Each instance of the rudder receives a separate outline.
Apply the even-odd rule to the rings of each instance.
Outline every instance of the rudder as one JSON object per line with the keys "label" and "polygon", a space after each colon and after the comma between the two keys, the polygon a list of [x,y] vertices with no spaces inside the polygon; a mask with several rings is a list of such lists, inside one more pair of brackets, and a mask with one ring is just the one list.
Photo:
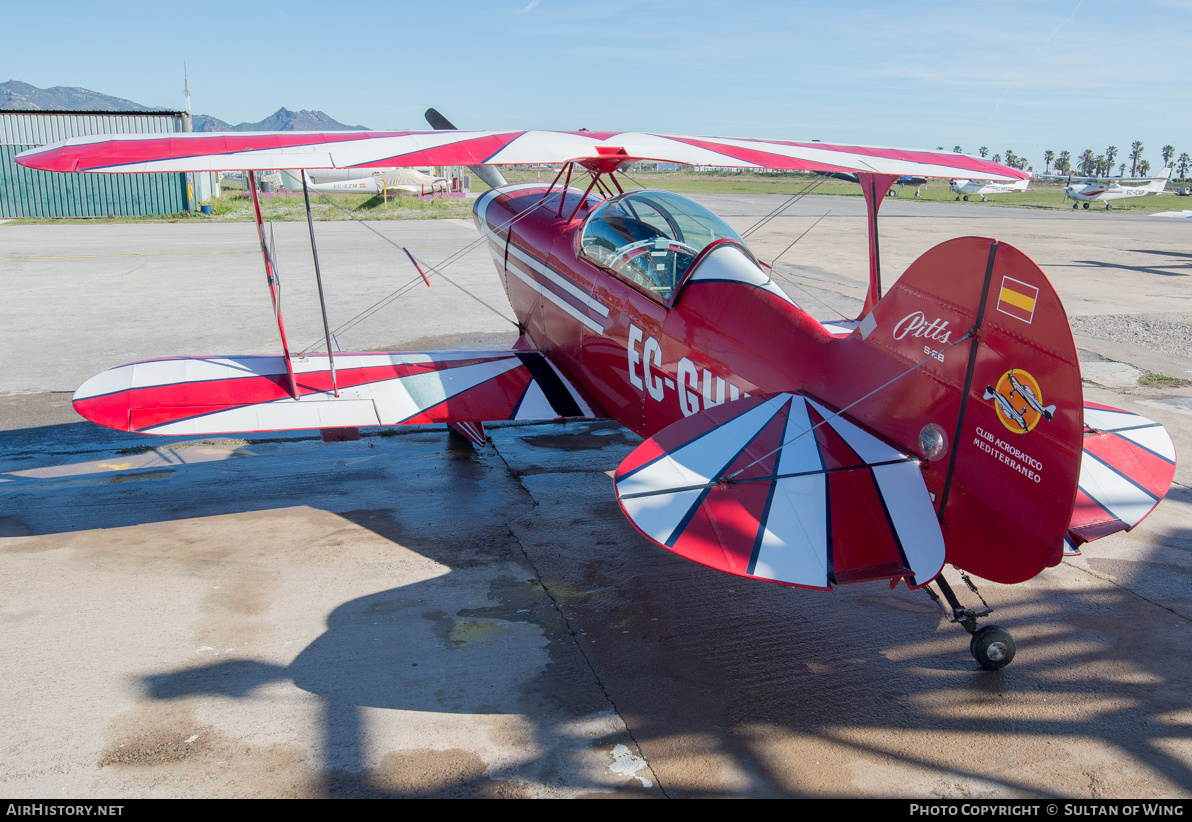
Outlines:
{"label": "rudder", "polygon": [[[991,239],[969,237],[948,241],[921,255],[863,320],[856,331],[833,346],[833,358],[820,391],[826,400],[906,450],[926,458],[924,477],[940,519],[949,563],[1004,584],[1022,581],[1059,562],[1079,478],[1082,443],[1082,389],[1075,345],[1062,304],[1042,270],[1021,251]],[[943,434],[946,449],[935,455],[928,453],[935,434]]]}

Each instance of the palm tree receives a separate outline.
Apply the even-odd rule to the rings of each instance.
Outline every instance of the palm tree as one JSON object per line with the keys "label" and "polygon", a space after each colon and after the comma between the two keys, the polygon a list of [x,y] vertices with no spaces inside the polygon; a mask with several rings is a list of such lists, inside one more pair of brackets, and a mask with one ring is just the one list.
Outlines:
{"label": "palm tree", "polygon": [[1066,151],[1061,151],[1056,160],[1056,169],[1062,174],[1066,174],[1070,172],[1071,168],[1070,152],[1065,150]]}
{"label": "palm tree", "polygon": [[1146,177],[1149,173],[1150,169],[1150,165],[1149,161],[1143,160],[1139,163],[1139,173],[1142,177]]}
{"label": "palm tree", "polygon": [[1137,171],[1141,158],[1144,147],[1142,141],[1133,141],[1131,148],[1131,177],[1137,176]]}
{"label": "palm tree", "polygon": [[999,154],[995,154],[991,160],[995,163],[1001,163],[1001,155]]}
{"label": "palm tree", "polygon": [[963,152],[961,146],[957,145],[953,147],[953,152],[958,154],[962,154]]}
{"label": "palm tree", "polygon": [[1190,164],[1192,164],[1192,158],[1185,152],[1180,155],[1177,161],[1178,172],[1182,180],[1186,180],[1186,175]]}
{"label": "palm tree", "polygon": [[1175,154],[1174,146],[1170,145],[1166,145],[1161,149],[1161,154],[1165,168],[1171,166],[1171,161]]}
{"label": "palm tree", "polygon": [[1017,168],[1017,157],[1012,150],[1007,150],[1005,157],[1005,164],[1013,168]]}
{"label": "palm tree", "polygon": [[1114,165],[1114,161],[1118,152],[1118,147],[1112,145],[1107,148],[1105,153],[1106,163],[1106,174],[1111,173]]}
{"label": "palm tree", "polygon": [[988,154],[989,149],[985,146],[981,146],[978,151],[981,158],[985,158]]}
{"label": "palm tree", "polygon": [[1079,161],[1079,167],[1083,175],[1091,176],[1096,166],[1096,159],[1091,149],[1085,149],[1080,156]]}
{"label": "palm tree", "polygon": [[1051,166],[1055,159],[1055,153],[1051,150],[1045,150],[1043,157],[1045,161],[1045,173],[1050,173]]}

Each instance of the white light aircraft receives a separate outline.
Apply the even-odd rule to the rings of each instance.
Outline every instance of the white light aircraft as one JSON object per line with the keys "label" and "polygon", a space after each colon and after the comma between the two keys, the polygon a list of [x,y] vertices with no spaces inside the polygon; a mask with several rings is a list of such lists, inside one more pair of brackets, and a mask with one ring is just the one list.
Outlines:
{"label": "white light aircraft", "polygon": [[389,168],[385,169],[322,169],[305,171],[308,187],[311,191],[373,193],[405,191],[421,194],[426,194],[449,189],[447,180],[414,168]]}
{"label": "white light aircraft", "polygon": [[1122,185],[1122,178],[1082,178],[1077,183],[1070,180],[1064,191],[1066,197],[1073,200],[1073,210],[1083,203],[1083,209],[1088,209],[1091,202],[1104,201],[1107,210],[1112,208],[1111,200],[1155,194],[1164,190],[1171,173],[1171,168],[1166,168],[1155,178],[1133,178],[1144,185],[1128,186]]}
{"label": "white light aircraft", "polygon": [[964,201],[968,201],[970,196],[980,195],[984,202],[987,194],[1005,193],[1026,190],[1030,179],[1025,179],[1012,183],[997,182],[986,180],[975,180],[953,179],[950,183],[950,189],[957,194],[956,200],[960,200],[963,196]]}

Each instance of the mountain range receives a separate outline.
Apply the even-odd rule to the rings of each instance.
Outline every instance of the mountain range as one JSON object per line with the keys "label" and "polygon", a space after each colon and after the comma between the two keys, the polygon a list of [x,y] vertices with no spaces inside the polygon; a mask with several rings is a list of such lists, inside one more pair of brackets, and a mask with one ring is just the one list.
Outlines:
{"label": "mountain range", "polygon": [[[166,110],[144,106],[128,100],[77,87],[54,87],[42,89],[17,80],[0,83],[0,110],[51,111],[69,111],[142,112]],[[273,114],[255,123],[242,123],[233,126],[213,116],[198,114],[193,116],[194,131],[209,132],[240,131],[296,131],[367,130],[367,126],[342,124],[320,111],[292,111],[283,107]]]}

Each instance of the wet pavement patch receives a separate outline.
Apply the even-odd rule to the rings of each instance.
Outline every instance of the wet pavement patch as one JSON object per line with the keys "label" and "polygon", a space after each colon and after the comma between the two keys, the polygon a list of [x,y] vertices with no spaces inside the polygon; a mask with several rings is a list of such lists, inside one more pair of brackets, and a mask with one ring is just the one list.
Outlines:
{"label": "wet pavement patch", "polygon": [[600,450],[612,444],[630,446],[638,445],[638,440],[623,430],[611,432],[580,432],[560,434],[545,434],[522,437],[522,441],[533,447],[570,452]]}

